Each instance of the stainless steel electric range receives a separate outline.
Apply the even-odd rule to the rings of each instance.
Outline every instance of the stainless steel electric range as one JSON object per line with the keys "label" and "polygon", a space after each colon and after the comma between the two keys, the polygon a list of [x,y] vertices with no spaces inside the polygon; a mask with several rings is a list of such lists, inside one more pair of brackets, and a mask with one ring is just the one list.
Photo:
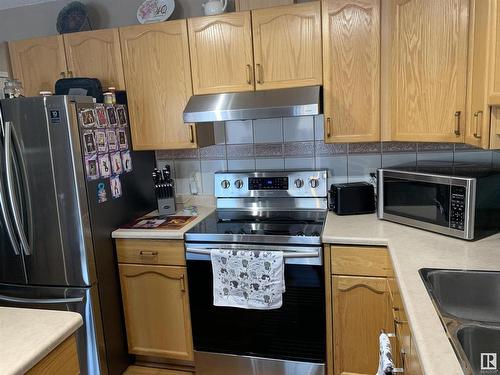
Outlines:
{"label": "stainless steel electric range", "polygon": [[[324,275],[321,241],[321,235],[327,211],[327,170],[305,171],[229,172],[215,174],[215,194],[217,198],[217,210],[185,234],[186,251],[191,315],[195,353],[196,371],[198,375],[236,374],[241,375],[325,375],[325,320]],[[285,260],[285,278],[286,290],[281,308],[274,310],[252,310],[213,306],[212,273],[210,258],[210,249],[247,249],[283,251]]]}

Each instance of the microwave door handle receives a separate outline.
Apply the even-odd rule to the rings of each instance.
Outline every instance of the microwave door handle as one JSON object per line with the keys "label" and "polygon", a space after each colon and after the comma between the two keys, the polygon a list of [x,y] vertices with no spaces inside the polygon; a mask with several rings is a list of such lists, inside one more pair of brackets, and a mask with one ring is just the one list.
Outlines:
{"label": "microwave door handle", "polygon": [[5,122],[5,136],[4,155],[4,159],[7,182],[7,191],[15,227],[18,236],[23,250],[26,255],[31,255],[31,250],[26,237],[18,209],[18,207],[14,190],[14,186],[12,166],[12,154],[11,150],[12,144],[11,134],[12,130],[12,126],[11,122]]}

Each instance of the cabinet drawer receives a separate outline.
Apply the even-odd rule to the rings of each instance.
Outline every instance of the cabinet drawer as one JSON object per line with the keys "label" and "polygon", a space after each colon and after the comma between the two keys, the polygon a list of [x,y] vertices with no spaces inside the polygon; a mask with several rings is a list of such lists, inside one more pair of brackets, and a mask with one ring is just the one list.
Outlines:
{"label": "cabinet drawer", "polygon": [[187,263],[185,261],[184,242],[181,240],[153,240],[131,239],[117,239],[116,244],[118,263],[127,263],[160,265],[183,266]]}
{"label": "cabinet drawer", "polygon": [[333,274],[360,276],[392,276],[392,271],[389,257],[386,247],[380,247],[337,246],[332,246],[331,249],[332,270]]}

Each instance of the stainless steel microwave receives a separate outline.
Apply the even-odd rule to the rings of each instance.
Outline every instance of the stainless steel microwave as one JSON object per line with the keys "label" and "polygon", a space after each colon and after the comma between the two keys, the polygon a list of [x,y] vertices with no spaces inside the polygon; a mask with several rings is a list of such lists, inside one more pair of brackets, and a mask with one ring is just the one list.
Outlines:
{"label": "stainless steel microwave", "polygon": [[378,194],[377,212],[379,218],[467,240],[474,240],[500,231],[500,170],[480,166],[436,164],[428,164],[423,166],[407,168],[379,169],[377,174]]}

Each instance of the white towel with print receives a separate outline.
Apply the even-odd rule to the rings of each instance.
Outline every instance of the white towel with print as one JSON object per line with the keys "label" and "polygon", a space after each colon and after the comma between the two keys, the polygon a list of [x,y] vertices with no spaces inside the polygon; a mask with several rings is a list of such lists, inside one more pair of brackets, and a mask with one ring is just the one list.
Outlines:
{"label": "white towel with print", "polygon": [[385,333],[381,333],[379,337],[379,350],[380,354],[379,359],[379,365],[378,370],[376,375],[382,375],[393,374],[394,364],[392,358],[392,353],[391,344],[388,335]]}
{"label": "white towel with print", "polygon": [[211,259],[213,274],[213,305],[249,309],[268,310],[281,308],[282,304],[282,295],[285,291],[283,252],[279,251],[230,250],[211,249]]}

